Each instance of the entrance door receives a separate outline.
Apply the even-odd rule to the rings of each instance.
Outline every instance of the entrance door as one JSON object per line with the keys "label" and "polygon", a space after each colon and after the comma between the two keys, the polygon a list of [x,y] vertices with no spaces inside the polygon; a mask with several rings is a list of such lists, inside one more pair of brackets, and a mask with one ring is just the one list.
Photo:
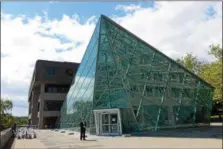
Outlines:
{"label": "entrance door", "polygon": [[95,110],[94,112],[95,116],[95,120],[96,130],[97,135],[104,135],[102,136],[109,135],[120,135],[122,133],[121,122],[120,112],[119,109],[104,109],[102,110]]}
{"label": "entrance door", "polygon": [[118,118],[118,114],[116,113],[112,114],[110,114],[110,133],[117,134],[119,133],[119,129]]}
{"label": "entrance door", "polygon": [[102,129],[101,134],[104,135],[118,135],[119,133],[118,117],[118,113],[105,113],[107,114],[102,113],[102,119],[101,124],[102,128],[101,131]]}
{"label": "entrance door", "polygon": [[106,135],[109,134],[110,130],[109,132],[110,127],[109,120],[109,114],[105,113],[102,113],[101,116],[102,117],[101,120],[101,131],[102,135]]}

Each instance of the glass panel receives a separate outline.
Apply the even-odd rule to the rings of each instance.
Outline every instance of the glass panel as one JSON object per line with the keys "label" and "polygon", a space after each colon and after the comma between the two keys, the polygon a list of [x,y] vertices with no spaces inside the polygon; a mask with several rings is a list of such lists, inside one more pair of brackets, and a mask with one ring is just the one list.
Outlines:
{"label": "glass panel", "polygon": [[111,129],[110,127],[111,133],[118,133],[118,125],[116,124],[114,125],[110,125]]}
{"label": "glass panel", "polygon": [[109,125],[102,125],[102,132],[105,133],[109,133]]}
{"label": "glass panel", "polygon": [[[209,122],[210,118],[213,93],[214,90],[208,85],[190,73],[185,69],[156,50],[120,27],[106,18],[102,17],[97,24],[91,39],[82,60],[66,99],[62,107],[61,112],[60,127],[72,129],[79,126],[80,121],[86,121],[92,129],[94,127],[92,109],[99,109],[120,108],[121,110],[123,133],[127,133],[145,131],[152,129],[156,129],[168,126],[174,127],[172,121],[176,121],[175,125],[186,124],[192,124],[200,122],[205,123]],[[104,126],[106,131],[108,131],[108,127]]]}
{"label": "glass panel", "polygon": [[109,124],[109,115],[107,114],[102,114],[102,124]]}
{"label": "glass panel", "polygon": [[110,114],[110,118],[112,118],[110,120],[111,124],[117,124],[118,122],[118,118],[117,114]]}
{"label": "glass panel", "polygon": [[60,128],[65,128],[74,129],[79,128],[79,125],[81,121],[85,121],[87,123],[87,127],[93,127],[93,110],[92,112],[93,99],[94,83],[95,77],[96,67],[98,48],[100,23],[97,23],[96,27],[85,52],[84,56],[75,76],[73,83],[70,88],[65,101],[61,109],[61,117],[58,121]]}

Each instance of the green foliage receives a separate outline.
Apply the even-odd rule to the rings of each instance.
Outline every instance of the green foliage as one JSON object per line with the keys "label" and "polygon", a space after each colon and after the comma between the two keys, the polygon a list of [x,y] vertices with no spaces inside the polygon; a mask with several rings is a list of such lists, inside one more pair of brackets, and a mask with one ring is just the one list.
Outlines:
{"label": "green foliage", "polygon": [[210,48],[211,48],[209,52],[210,55],[214,56],[217,60],[208,64],[204,64],[202,67],[202,70],[199,75],[201,77],[205,80],[211,84],[215,87],[214,98],[215,99],[221,99],[222,101],[222,47],[221,49],[219,45],[211,45]]}
{"label": "green foliage", "polygon": [[15,117],[15,121],[17,125],[27,125],[28,123],[28,117]]}
{"label": "green foliage", "polygon": [[180,59],[177,59],[177,62],[181,64],[199,76],[203,79],[211,84],[215,87],[214,98],[215,99],[221,99],[222,101],[222,47],[221,49],[220,45],[212,45],[210,46],[210,50],[208,53],[212,56],[216,58],[217,59],[213,62],[208,63],[206,64],[198,60],[196,56],[194,56],[190,53],[188,54],[187,52],[187,55]]}
{"label": "green foliage", "polygon": [[219,44],[217,45],[211,45],[210,48],[209,54],[215,57],[217,60],[222,62],[222,46],[221,48]]}
{"label": "green foliage", "polygon": [[1,123],[0,130],[3,130],[7,128],[11,127],[14,122],[14,117],[9,113],[12,109],[13,108],[13,104],[12,101],[11,101],[8,99],[1,99],[0,105],[1,117]]}
{"label": "green foliage", "polygon": [[15,122],[15,118],[10,114],[6,114],[3,116],[1,116],[2,128],[2,129],[6,129],[12,126]]}
{"label": "green foliage", "polygon": [[13,106],[12,101],[11,101],[7,99],[1,99],[0,106],[1,114],[3,115],[7,113],[12,110]]}
{"label": "green foliage", "polygon": [[176,61],[187,68],[189,70],[195,73],[196,74],[198,74],[200,71],[203,64],[203,62],[199,61],[195,55],[194,57],[192,53],[187,53],[186,56],[182,57],[181,59],[177,59]]}
{"label": "green foliage", "polygon": [[10,114],[10,112],[12,109],[13,108],[13,104],[11,100],[7,99],[1,99],[0,105],[1,115],[1,123],[0,130],[2,130],[6,129],[10,127],[15,123],[18,125],[27,125],[28,121],[28,117],[15,117]]}

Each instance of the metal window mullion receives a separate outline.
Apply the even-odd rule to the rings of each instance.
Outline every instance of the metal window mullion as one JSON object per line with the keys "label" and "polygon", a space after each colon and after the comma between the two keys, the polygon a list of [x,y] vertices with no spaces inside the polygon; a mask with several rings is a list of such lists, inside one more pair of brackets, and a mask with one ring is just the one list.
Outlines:
{"label": "metal window mullion", "polygon": [[[138,114],[140,110],[142,102],[143,102],[143,98],[147,84],[147,83],[149,76],[147,76],[144,86],[144,88],[142,94],[142,98],[141,98],[139,106],[137,112],[136,117],[138,117]],[[149,67],[151,70],[152,63],[154,59],[155,55],[155,53],[153,53],[153,56],[150,63]]]}
{"label": "metal window mullion", "polygon": [[[127,100],[128,98],[130,105],[131,103],[131,108],[135,121],[137,122],[134,112],[130,98],[130,97],[126,89],[125,84],[122,77],[121,76],[121,80],[126,93],[128,97]],[[110,47],[112,51],[113,57],[115,58],[114,54],[113,51],[115,51],[112,46],[110,42],[109,43]],[[116,59],[115,60],[116,66],[118,65]],[[117,67],[117,68],[118,68],[119,67]]]}
{"label": "metal window mullion", "polygon": [[185,71],[184,74],[182,85],[184,87],[181,87],[181,90],[179,99],[180,99],[179,103],[180,105],[177,110],[177,118],[179,116],[179,112],[181,108],[182,100],[183,96],[182,96],[184,88],[185,81],[186,75]]}
{"label": "metal window mullion", "polygon": [[144,86],[142,94],[142,99],[141,97],[140,103],[138,107],[136,117],[138,117],[139,112],[141,108],[141,105],[143,101],[143,97],[145,92],[147,81],[149,77],[147,76],[145,85]]}
{"label": "metal window mullion", "polygon": [[[109,82],[108,69],[108,64],[107,55],[105,54],[106,70],[106,75],[107,79],[108,87],[109,96],[108,94],[110,109],[111,107],[111,100],[110,95],[110,91],[109,88],[110,89],[109,85],[110,86]],[[108,40],[109,40],[109,39],[108,38]]]}
{"label": "metal window mullion", "polygon": [[[165,85],[163,95],[161,99],[161,106],[163,105],[164,99],[166,96],[167,85],[169,81],[169,74],[171,67],[171,63],[169,63],[168,71],[167,76],[165,83]],[[157,130],[159,120],[161,111],[161,108],[160,106],[158,114],[157,119],[155,130]]]}
{"label": "metal window mullion", "polygon": [[[111,84],[111,82],[113,82],[114,78],[117,76],[117,73],[112,77],[111,81],[109,82],[109,86]],[[100,100],[101,97],[101,98],[105,91],[107,91],[107,90],[103,90],[103,93],[100,95],[100,97],[97,99]],[[108,89],[109,90],[109,89]]]}
{"label": "metal window mullion", "polygon": [[136,117],[134,113],[133,106],[130,99],[131,98],[128,92],[127,91],[125,84],[122,77],[121,76],[121,80],[126,93],[128,97],[127,98],[129,102],[130,106],[131,105],[130,109],[131,108],[133,115],[134,118],[136,122],[137,122],[137,121]]}
{"label": "metal window mullion", "polygon": [[197,106],[196,108],[197,104],[197,100],[199,95],[200,85],[200,80],[197,85],[196,95],[194,103],[194,110],[193,121],[195,125],[196,118]]}

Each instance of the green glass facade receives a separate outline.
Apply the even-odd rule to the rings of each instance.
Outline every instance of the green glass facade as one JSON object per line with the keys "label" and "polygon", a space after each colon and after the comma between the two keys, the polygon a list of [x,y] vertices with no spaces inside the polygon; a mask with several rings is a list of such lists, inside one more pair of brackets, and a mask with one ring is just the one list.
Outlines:
{"label": "green glass facade", "polygon": [[141,132],[145,132],[152,129],[156,130],[161,128],[170,127],[174,127],[180,125],[202,123],[209,123],[212,105],[212,99],[214,88],[190,72],[180,65],[120,26],[102,14],[97,24],[88,46],[82,60],[61,110],[61,117],[58,121],[58,127],[65,129],[74,129],[78,128],[81,121],[87,121],[88,131],[95,133],[95,120],[93,110],[100,109],[111,109],[116,108],[120,109],[122,128],[122,133]]}

